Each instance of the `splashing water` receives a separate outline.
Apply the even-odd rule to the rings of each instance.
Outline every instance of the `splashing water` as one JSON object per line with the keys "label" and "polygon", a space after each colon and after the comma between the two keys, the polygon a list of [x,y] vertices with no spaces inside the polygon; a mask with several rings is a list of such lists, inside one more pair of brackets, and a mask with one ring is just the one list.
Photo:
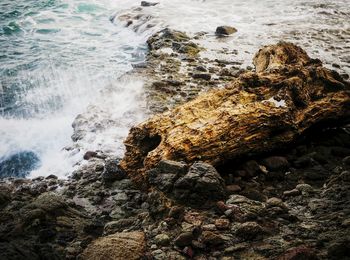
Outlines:
{"label": "splashing water", "polygon": [[[41,161],[33,160],[35,171],[30,166],[31,176],[54,174],[62,177],[70,173],[76,163],[80,161],[84,152],[88,150],[100,150],[122,156],[123,150],[122,141],[131,126],[145,118],[145,106],[142,96],[142,82],[136,79],[120,77],[132,68],[131,64],[143,61],[147,49],[145,43],[150,34],[167,26],[193,34],[203,31],[208,32],[208,36],[198,41],[208,50],[202,55],[220,57],[218,50],[235,48],[237,52],[232,58],[243,63],[242,67],[250,65],[253,54],[263,45],[285,40],[295,42],[307,50],[311,56],[319,58],[331,67],[337,64],[341,73],[350,73],[350,28],[349,19],[350,7],[347,0],[322,1],[298,0],[288,2],[275,0],[258,1],[252,0],[243,1],[235,0],[160,0],[157,6],[137,9],[141,3],[133,0],[73,0],[21,0],[15,1],[5,0],[0,3],[0,170],[2,164],[17,154],[35,154]],[[113,17],[134,12],[143,13],[148,20],[135,32]],[[213,33],[218,25],[232,25],[238,29],[237,33],[223,41],[218,41]],[[78,126],[84,137],[80,139],[72,146],[71,136],[73,132],[72,121],[78,122]],[[0,178],[7,173],[0,172]]]}

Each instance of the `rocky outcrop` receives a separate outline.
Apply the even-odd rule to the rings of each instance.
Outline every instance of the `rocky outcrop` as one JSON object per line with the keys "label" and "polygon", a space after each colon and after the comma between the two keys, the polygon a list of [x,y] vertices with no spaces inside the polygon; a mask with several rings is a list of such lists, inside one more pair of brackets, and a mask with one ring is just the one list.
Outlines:
{"label": "rocky outcrop", "polygon": [[231,160],[247,155],[259,154],[279,148],[283,145],[291,143],[312,127],[328,122],[335,122],[350,117],[350,85],[335,72],[324,68],[319,60],[313,60],[299,47],[289,43],[282,42],[278,44],[265,47],[256,54],[254,61],[257,72],[248,72],[243,74],[224,89],[212,91],[202,95],[194,100],[165,113],[157,115],[131,129],[129,135],[125,141],[126,153],[120,165],[132,178],[136,182],[143,185],[147,178],[147,171],[157,165],[160,160],[179,160],[189,163],[200,160],[216,166],[224,164]]}
{"label": "rocky outcrop", "polygon": [[[145,179],[152,187],[147,190],[140,190],[129,177],[118,166],[120,159],[97,151],[88,153],[85,161],[64,181],[53,175],[31,179],[8,178],[0,180],[0,259],[200,259],[348,259],[350,232],[349,204],[350,194],[350,126],[340,119],[341,127],[318,127],[309,135],[284,149],[235,161],[222,167],[215,168],[202,157],[189,162],[185,160],[161,160],[145,172]],[[257,73],[246,72],[222,93],[237,95],[238,100],[247,99],[239,111],[260,105],[266,112],[285,110],[293,116],[295,111],[308,111],[305,115],[315,118],[322,112],[316,104],[330,104],[324,101],[331,97],[334,104],[327,109],[334,109],[340,93],[347,93],[347,83],[341,80],[328,82],[338,75],[325,69],[316,61],[310,60],[294,45],[281,44],[267,49],[259,58],[262,71]],[[146,66],[150,77],[158,78],[157,91],[170,90],[188,92],[191,88],[183,88],[186,84],[193,83],[196,90],[217,86],[213,72],[202,61],[197,55],[190,57],[174,48],[170,54],[158,54],[161,49],[151,51],[152,66]],[[143,147],[145,155],[165,140],[156,136],[142,140],[134,146]],[[90,117],[79,117],[76,127],[78,139],[87,133],[79,124],[92,125],[91,132],[97,129]],[[189,70],[182,74],[167,65],[184,58]],[[242,120],[238,122],[244,127],[239,134],[252,135],[245,130],[262,121],[256,120],[252,125]],[[187,35],[183,41],[176,38],[167,38],[170,42],[184,44],[194,40]],[[276,136],[282,135],[285,125],[264,139],[269,142]],[[221,72],[228,75],[224,80],[231,81],[234,77],[226,66]],[[248,143],[256,137],[242,140],[232,133],[231,140]],[[183,154],[169,149],[169,155],[185,158]],[[207,123],[211,127],[227,117],[224,113],[217,121]],[[306,92],[295,90],[298,86],[308,92],[301,99],[297,94]],[[279,63],[285,52],[290,53],[291,57]],[[275,125],[262,125],[258,128],[263,130],[269,127],[274,130]],[[183,141],[181,131],[172,136]],[[293,49],[301,58],[301,62],[294,58]],[[294,100],[307,100],[306,107]],[[192,154],[201,155],[201,147],[197,148]],[[184,131],[190,137],[199,133],[192,129],[193,133]],[[205,151],[215,151],[204,142]],[[154,43],[167,39],[160,35]],[[229,103],[233,100],[222,95],[223,100]],[[233,144],[223,139],[222,146]],[[230,124],[231,129],[237,127],[234,120]],[[181,124],[176,124],[173,129],[181,129]],[[192,110],[194,118],[201,115]],[[296,84],[297,79],[302,79],[301,85]],[[271,93],[273,100],[265,100]],[[137,167],[145,167],[140,160]],[[191,148],[191,142],[183,143]],[[264,114],[260,120],[267,120]],[[262,143],[261,149],[268,148]],[[189,98],[184,95],[183,102]],[[169,107],[178,103],[174,101]],[[207,114],[212,113],[208,107]]]}

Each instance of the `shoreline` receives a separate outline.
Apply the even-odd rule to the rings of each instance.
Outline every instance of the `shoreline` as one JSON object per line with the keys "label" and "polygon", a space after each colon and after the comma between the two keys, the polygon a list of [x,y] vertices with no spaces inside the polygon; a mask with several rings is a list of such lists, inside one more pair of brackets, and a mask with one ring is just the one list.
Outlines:
{"label": "shoreline", "polygon": [[[191,172],[200,179],[202,169],[211,174],[208,178],[215,178],[225,187],[209,207],[203,210],[196,205],[171,201],[171,206],[163,192],[153,188],[147,191],[139,190],[127,175],[118,166],[120,158],[111,157],[97,153],[85,154],[87,163],[72,173],[68,180],[60,180],[55,176],[40,177],[32,179],[6,179],[0,181],[1,249],[0,258],[57,259],[98,259],[102,256],[129,259],[245,259],[297,259],[302,256],[308,259],[346,259],[349,248],[350,221],[349,217],[350,179],[350,126],[345,126],[323,130],[284,152],[270,153],[262,158],[254,157],[231,166],[219,172],[210,165],[199,162],[184,164],[178,162],[166,161],[154,170],[159,172],[187,174]],[[145,86],[150,114],[164,112],[195,98],[198,94],[211,89],[219,89],[239,76],[243,71],[237,68],[235,63],[227,64],[223,61],[203,60],[197,56],[202,47],[196,44],[193,39],[178,31],[165,30],[152,36],[149,40],[150,51],[144,65],[140,64],[129,75],[148,79]],[[154,182],[161,187],[175,181],[164,177]],[[208,196],[217,191],[210,186]]]}

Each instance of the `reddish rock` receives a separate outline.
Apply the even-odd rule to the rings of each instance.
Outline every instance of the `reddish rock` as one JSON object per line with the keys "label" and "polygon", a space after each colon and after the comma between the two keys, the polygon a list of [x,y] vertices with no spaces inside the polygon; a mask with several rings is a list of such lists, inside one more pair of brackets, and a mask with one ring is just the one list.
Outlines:
{"label": "reddish rock", "polygon": [[225,241],[222,237],[222,236],[218,234],[211,231],[203,231],[202,236],[201,234],[201,239],[204,244],[209,245],[219,245],[224,243]]}
{"label": "reddish rock", "polygon": [[222,230],[227,230],[230,226],[230,221],[227,219],[216,219],[215,221],[215,225],[217,229]]}

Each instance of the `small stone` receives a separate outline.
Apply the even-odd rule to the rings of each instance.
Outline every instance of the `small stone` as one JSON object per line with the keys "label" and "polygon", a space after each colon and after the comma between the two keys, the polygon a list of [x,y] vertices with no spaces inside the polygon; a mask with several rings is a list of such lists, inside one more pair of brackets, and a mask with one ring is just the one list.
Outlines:
{"label": "small stone", "polygon": [[59,178],[55,175],[51,174],[52,175],[48,175],[45,179],[49,180],[50,179],[56,180]]}
{"label": "small stone", "polygon": [[341,171],[340,178],[345,182],[350,182],[350,172],[348,171],[343,171],[342,173]]}
{"label": "small stone", "polygon": [[222,230],[227,230],[230,226],[230,221],[227,219],[223,219],[223,218],[221,219],[216,219],[215,221],[215,225],[217,229]]}
{"label": "small stone", "polygon": [[237,29],[233,27],[229,26],[220,26],[216,28],[216,34],[219,35],[230,35],[238,31],[237,30]]}
{"label": "small stone", "polygon": [[260,225],[255,222],[245,222],[247,223],[240,224],[240,225],[236,231],[236,235],[239,237],[243,238],[245,240],[252,240],[263,234],[263,231]]}
{"label": "small stone", "polygon": [[197,71],[206,72],[207,72],[207,69],[203,66],[198,66],[195,68]]}
{"label": "small stone", "polygon": [[302,193],[297,189],[292,189],[294,190],[285,191],[284,190],[283,195],[287,197],[296,196],[300,195]]}
{"label": "small stone", "polygon": [[222,236],[211,231],[203,231],[201,237],[202,242],[205,244],[214,246],[217,245],[223,244],[225,241],[222,237]]}
{"label": "small stone", "polygon": [[88,151],[84,154],[83,158],[84,160],[88,160],[97,156],[97,153],[92,151]]}
{"label": "small stone", "polygon": [[342,222],[341,226],[342,225],[344,227],[350,227],[350,218],[346,219]]}
{"label": "small stone", "polygon": [[263,172],[259,164],[254,160],[250,160],[246,162],[242,165],[242,167],[243,173],[241,170],[240,175],[243,177],[254,177],[262,173],[264,173]]}
{"label": "small stone", "polygon": [[193,74],[192,77],[195,79],[202,79],[208,81],[211,79],[211,75],[206,73],[195,73],[197,74]]}
{"label": "small stone", "polygon": [[213,224],[206,224],[208,225],[203,225],[202,228],[203,230],[208,231],[215,231],[216,230],[216,226]]}
{"label": "small stone", "polygon": [[229,209],[224,212],[225,216],[229,217],[233,215],[233,213],[234,213],[232,209]]}
{"label": "small stone", "polygon": [[313,192],[314,190],[311,185],[307,184],[298,184],[296,187],[296,189],[300,191],[303,194],[308,194]]}
{"label": "small stone", "polygon": [[276,171],[285,170],[289,167],[289,163],[287,159],[285,157],[279,156],[271,156],[273,157],[269,157],[263,160],[262,163],[266,166],[268,170],[272,171]]}
{"label": "small stone", "polygon": [[186,174],[188,168],[186,163],[168,160],[163,160],[161,161],[160,161],[157,167],[161,173],[172,174],[177,174],[182,175]]}
{"label": "small stone", "polygon": [[286,207],[282,200],[278,198],[274,197],[271,198],[266,201],[266,202],[269,207],[277,207],[284,208]]}
{"label": "small stone", "polygon": [[152,254],[153,258],[151,259],[160,260],[166,259],[166,254],[161,249],[157,249],[153,251],[152,250]]}
{"label": "small stone", "polygon": [[161,246],[165,246],[169,245],[170,241],[170,239],[168,235],[166,234],[160,234],[156,236],[155,239],[156,243]]}
{"label": "small stone", "polygon": [[233,246],[228,247],[223,251],[227,254],[230,254],[236,252],[236,251],[240,251],[245,249],[250,246],[249,245],[248,243],[244,242],[245,243],[240,243],[236,244]]}
{"label": "small stone", "polygon": [[171,207],[169,212],[168,215],[168,216],[178,220],[182,220],[183,219],[185,210],[184,207],[180,206],[174,206],[172,207]]}
{"label": "small stone", "polygon": [[185,233],[181,233],[175,240],[175,245],[177,245],[179,247],[183,247],[191,244],[191,243],[194,238],[193,234],[191,233],[193,232],[183,232]]}
{"label": "small stone", "polygon": [[129,218],[127,219],[122,219],[115,221],[108,222],[104,227],[104,233],[109,234],[110,234],[123,231],[125,229],[133,225],[136,220],[133,218]]}
{"label": "small stone", "polygon": [[241,187],[238,185],[228,185],[227,187],[226,185],[226,190],[229,195],[234,194],[241,191]]}

